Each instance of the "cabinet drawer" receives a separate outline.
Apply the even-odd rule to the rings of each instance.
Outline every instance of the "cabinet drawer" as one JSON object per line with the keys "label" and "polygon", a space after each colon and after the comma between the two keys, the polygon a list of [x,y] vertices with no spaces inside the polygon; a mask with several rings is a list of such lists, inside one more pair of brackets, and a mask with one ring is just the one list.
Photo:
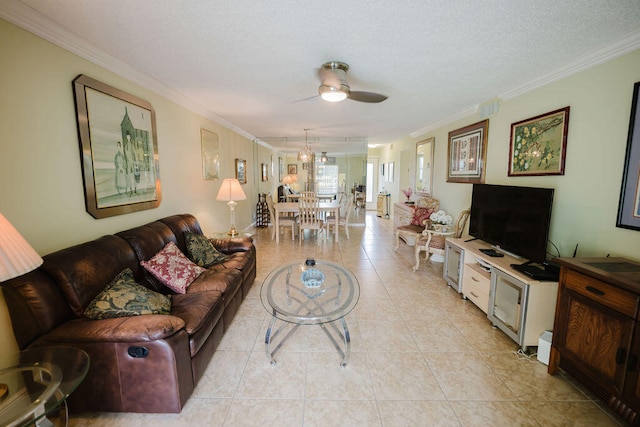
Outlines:
{"label": "cabinet drawer", "polygon": [[473,265],[465,264],[463,276],[463,295],[465,296],[486,313],[488,311],[490,286],[490,276],[488,272],[481,271],[474,268]]}
{"label": "cabinet drawer", "polygon": [[582,274],[572,270],[566,270],[565,279],[565,287],[602,304],[629,317],[635,318],[637,313],[639,296],[625,290],[610,285],[599,280]]}

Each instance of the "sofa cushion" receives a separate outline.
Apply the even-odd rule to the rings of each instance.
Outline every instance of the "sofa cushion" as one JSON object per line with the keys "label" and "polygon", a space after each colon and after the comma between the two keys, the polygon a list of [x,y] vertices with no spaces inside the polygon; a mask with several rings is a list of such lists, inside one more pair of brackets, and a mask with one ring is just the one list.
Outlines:
{"label": "sofa cushion", "polygon": [[126,241],[116,236],[107,236],[58,251],[43,257],[44,261],[42,268],[51,276],[65,296],[69,305],[76,316],[81,317],[86,307],[105,287],[115,276],[125,268],[140,269],[134,250]]}
{"label": "sofa cushion", "polygon": [[131,270],[127,268],[118,274],[107,286],[103,291],[99,293],[87,307],[84,312],[84,316],[91,319],[102,319],[150,314],[169,314],[171,309],[171,298],[148,289],[136,283]]}
{"label": "sofa cushion", "polygon": [[189,336],[190,352],[192,356],[196,355],[209,337],[212,331],[222,316],[224,306],[221,292],[215,291],[209,291],[207,292],[191,292],[174,296],[171,314],[184,320],[185,324],[185,330]]}
{"label": "sofa cushion", "polygon": [[188,255],[191,261],[192,261],[201,267],[207,268],[226,260],[227,256],[217,250],[206,236],[190,232],[185,232],[184,235]]}
{"label": "sofa cushion", "polygon": [[197,278],[188,289],[188,293],[211,291],[217,291],[223,294],[234,292],[236,288],[240,286],[243,277],[241,272],[235,269],[230,269],[224,268],[220,265],[216,265],[212,269],[208,269]]}
{"label": "sofa cushion", "polygon": [[177,293],[184,294],[188,286],[205,270],[192,262],[181,252],[174,242],[169,242],[165,247],[156,254],[148,261],[141,261],[141,265],[152,274],[166,286]]}

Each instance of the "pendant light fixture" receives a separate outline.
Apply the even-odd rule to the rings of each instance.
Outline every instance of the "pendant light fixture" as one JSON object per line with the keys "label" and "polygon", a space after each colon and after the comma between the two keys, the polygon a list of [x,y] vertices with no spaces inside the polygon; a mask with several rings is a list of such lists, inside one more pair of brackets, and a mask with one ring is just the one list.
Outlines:
{"label": "pendant light fixture", "polygon": [[312,157],[312,152],[308,144],[308,130],[310,129],[304,129],[305,133],[305,144],[304,149],[299,152],[297,157],[298,161],[300,161],[304,163],[309,163]]}

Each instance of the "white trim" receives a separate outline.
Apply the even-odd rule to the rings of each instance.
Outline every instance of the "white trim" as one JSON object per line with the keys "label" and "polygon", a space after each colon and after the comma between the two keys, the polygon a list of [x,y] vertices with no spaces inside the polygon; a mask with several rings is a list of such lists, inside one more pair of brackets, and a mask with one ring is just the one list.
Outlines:
{"label": "white trim", "polygon": [[[640,49],[640,30],[632,33],[615,43],[600,49],[594,51],[579,58],[565,66],[530,81],[517,86],[498,95],[498,98],[504,101],[511,99],[569,76],[607,62]],[[409,134],[413,138],[417,138],[431,131],[463,118],[469,115],[477,113],[480,104],[477,105],[426,126]]]}
{"label": "white trim", "polygon": [[75,35],[39,12],[18,1],[0,3],[0,17],[54,44],[138,85],[154,92],[197,114],[209,119],[225,127],[250,140],[256,140],[256,137],[215,114],[203,105],[169,87],[162,82],[147,75],[115,58]]}
{"label": "white trim", "polygon": [[593,67],[607,62],[637,50],[640,49],[640,30],[632,33],[615,43],[587,54],[556,70],[513,88],[499,95],[502,100],[507,100],[562,79],[569,76],[586,70]]}

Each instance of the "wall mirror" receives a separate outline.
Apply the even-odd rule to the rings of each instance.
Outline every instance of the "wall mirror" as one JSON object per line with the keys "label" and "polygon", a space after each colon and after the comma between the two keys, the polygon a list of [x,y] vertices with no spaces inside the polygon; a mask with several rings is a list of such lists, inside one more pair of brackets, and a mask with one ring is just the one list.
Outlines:
{"label": "wall mirror", "polygon": [[416,172],[415,183],[416,193],[425,195],[428,194],[432,194],[433,168],[433,159],[435,138],[431,138],[421,141],[416,144]]}

